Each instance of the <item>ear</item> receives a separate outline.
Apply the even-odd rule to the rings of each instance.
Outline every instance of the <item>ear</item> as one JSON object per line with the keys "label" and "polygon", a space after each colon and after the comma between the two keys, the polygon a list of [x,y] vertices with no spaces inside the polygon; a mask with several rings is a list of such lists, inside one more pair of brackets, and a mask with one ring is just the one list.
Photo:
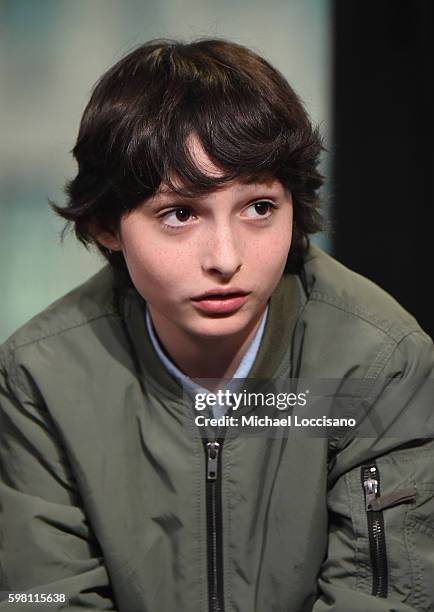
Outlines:
{"label": "ear", "polygon": [[113,232],[99,228],[94,224],[90,229],[93,237],[97,241],[103,246],[112,251],[122,251],[122,243],[118,234],[118,232]]}

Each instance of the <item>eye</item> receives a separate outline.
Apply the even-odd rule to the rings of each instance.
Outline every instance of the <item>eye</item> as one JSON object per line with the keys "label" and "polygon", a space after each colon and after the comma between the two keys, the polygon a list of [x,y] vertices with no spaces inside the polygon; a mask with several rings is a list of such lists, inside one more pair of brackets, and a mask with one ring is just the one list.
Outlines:
{"label": "eye", "polygon": [[273,214],[273,210],[277,208],[271,201],[265,200],[260,200],[249,205],[245,210],[246,216],[252,219],[264,219],[269,217]]}
{"label": "eye", "polygon": [[187,207],[178,207],[168,211],[161,215],[160,217],[163,221],[163,225],[174,228],[180,227],[187,224],[193,217],[192,211]]}

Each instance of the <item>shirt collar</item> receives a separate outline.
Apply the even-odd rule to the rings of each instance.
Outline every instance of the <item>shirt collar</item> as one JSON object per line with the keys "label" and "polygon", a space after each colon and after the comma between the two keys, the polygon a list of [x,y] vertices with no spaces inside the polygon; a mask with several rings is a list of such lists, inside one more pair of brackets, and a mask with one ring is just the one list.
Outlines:
{"label": "shirt collar", "polygon": [[[145,315],[147,328],[151,342],[160,360],[167,370],[181,385],[185,390],[192,394],[199,392],[204,393],[210,392],[194,382],[181,371],[165,353],[155,333],[151,318],[147,306]],[[269,306],[267,305],[259,325],[254,337],[250,343],[236,371],[232,378],[247,378],[249,372],[258,352],[265,326],[267,318]]]}

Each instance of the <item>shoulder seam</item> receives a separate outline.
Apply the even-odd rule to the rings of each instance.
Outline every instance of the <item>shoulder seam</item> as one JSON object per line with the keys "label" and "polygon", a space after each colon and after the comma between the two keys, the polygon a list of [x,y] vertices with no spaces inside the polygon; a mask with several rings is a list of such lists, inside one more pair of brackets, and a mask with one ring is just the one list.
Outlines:
{"label": "shoulder seam", "polygon": [[108,317],[112,317],[121,318],[119,314],[115,312],[108,312],[94,317],[86,320],[74,325],[69,326],[48,334],[42,335],[32,340],[18,344],[13,344],[9,347],[9,352],[13,353],[17,350],[30,345],[35,344],[41,341],[61,334],[68,331],[81,327],[99,319]]}
{"label": "shoulder seam", "polygon": [[426,339],[430,339],[429,335],[422,329],[413,329],[401,337],[398,343],[399,344],[400,344],[411,335],[416,334],[420,335],[421,336]]}
{"label": "shoulder seam", "polygon": [[390,329],[386,329],[375,322],[370,315],[369,311],[362,309],[356,309],[345,306],[338,300],[329,295],[313,290],[309,296],[309,300],[321,302],[325,303],[338,309],[354,316],[368,323],[393,340],[397,344],[408,335],[412,333],[417,333],[421,331],[419,328],[414,328],[408,331],[403,331],[401,336],[400,334],[398,339],[395,334],[390,333]]}

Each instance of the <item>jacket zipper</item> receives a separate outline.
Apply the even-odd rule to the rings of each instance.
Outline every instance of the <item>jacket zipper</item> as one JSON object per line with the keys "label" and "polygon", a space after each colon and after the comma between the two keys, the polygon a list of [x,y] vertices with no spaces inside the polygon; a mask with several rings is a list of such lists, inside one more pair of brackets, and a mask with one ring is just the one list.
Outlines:
{"label": "jacket zipper", "polygon": [[361,467],[361,478],[365,494],[370,552],[373,576],[372,589],[372,594],[377,597],[386,598],[388,589],[388,568],[385,535],[384,519],[382,510],[372,510],[371,503],[380,496],[380,476],[377,465],[374,461],[373,463]]}
{"label": "jacket zipper", "polygon": [[204,445],[206,456],[206,487],[207,509],[207,528],[208,536],[207,541],[208,563],[208,578],[209,612],[224,612],[223,597],[223,566],[222,543],[221,486],[221,455],[223,444],[223,438],[217,438],[213,440],[204,439]]}

